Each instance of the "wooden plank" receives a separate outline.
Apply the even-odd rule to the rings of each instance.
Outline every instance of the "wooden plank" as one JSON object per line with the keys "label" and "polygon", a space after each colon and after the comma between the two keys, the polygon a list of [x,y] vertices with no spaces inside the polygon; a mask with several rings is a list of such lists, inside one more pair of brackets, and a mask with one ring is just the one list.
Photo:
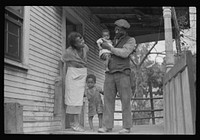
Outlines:
{"label": "wooden plank", "polygon": [[184,118],[185,118],[184,114],[183,101],[183,97],[182,92],[183,94],[182,87],[183,89],[182,85],[181,80],[182,82],[181,75],[179,72],[175,79],[175,85],[176,101],[176,108],[177,112],[176,110],[177,118],[177,133],[180,134],[184,134],[185,132],[185,127]]}
{"label": "wooden plank", "polygon": [[33,55],[45,60],[46,61],[48,62],[50,66],[55,67],[59,66],[58,65],[58,61],[59,61],[61,56],[61,52],[59,53],[54,51],[54,54],[53,55],[49,53],[44,51],[43,46],[39,45],[37,46],[31,45],[31,49],[29,50],[31,55]]}
{"label": "wooden plank", "polygon": [[39,87],[31,85],[29,85],[19,82],[15,82],[8,80],[5,79],[4,82],[4,86],[8,86],[12,85],[12,87],[20,88],[23,89],[28,90],[28,89],[32,90],[45,92],[54,93],[54,89]]}
{"label": "wooden plank", "polygon": [[39,72],[44,73],[48,75],[53,77],[57,77],[58,76],[58,72],[51,71],[48,69],[43,66],[45,65],[43,65],[39,62],[35,61],[34,59],[30,59],[29,62],[30,66],[32,70],[35,70]]}
{"label": "wooden plank", "polygon": [[188,74],[188,68],[184,68],[186,69],[182,72],[181,76],[182,80],[182,86],[183,90],[182,88],[183,94],[183,99],[184,103],[183,101],[184,110],[185,122],[186,130],[186,134],[194,134],[193,125],[192,112],[192,108],[191,108],[192,106],[190,92],[190,88]]}
{"label": "wooden plank", "polygon": [[4,133],[23,133],[23,106],[17,103],[4,103]]}
{"label": "wooden plank", "polygon": [[31,74],[29,75],[34,76],[42,78],[46,80],[49,80],[53,82],[55,81],[55,77],[58,77],[56,76],[52,76],[47,73],[48,72],[40,71],[40,69],[36,69],[38,68],[34,69],[29,69],[28,74]]}
{"label": "wooden plank", "polygon": [[23,132],[24,130],[24,134],[30,134],[34,132],[37,133],[39,132],[40,133],[44,131],[45,132],[56,130],[60,130],[61,128],[61,126],[47,126],[49,127],[45,126],[47,127],[30,127],[24,128]]}
{"label": "wooden plank", "polygon": [[37,53],[33,51],[31,52],[30,50],[31,53],[29,57],[29,59],[32,59],[36,61],[41,63],[42,64],[46,67],[50,69],[52,72],[56,72],[57,74],[58,68],[57,70],[58,65],[56,65],[48,61],[47,60],[45,56],[44,55],[42,59],[42,55],[39,53]]}
{"label": "wooden plank", "polygon": [[164,83],[165,83],[171,79],[172,77],[176,76],[177,73],[181,71],[185,68],[187,64],[186,63],[186,57],[184,54],[177,62],[174,66],[164,77]]}
{"label": "wooden plank", "polygon": [[[37,13],[40,17],[51,23],[53,25],[59,26],[57,25],[60,25],[56,23],[61,23],[61,15],[60,15],[56,12],[51,13],[49,9],[48,11],[47,8],[43,6],[33,6],[32,11],[33,12]],[[51,7],[50,9],[52,9]]]}
{"label": "wooden plank", "polygon": [[14,82],[19,82],[24,84],[29,85],[40,87],[45,88],[55,89],[55,84],[48,84],[43,82],[39,82],[37,81],[31,80],[24,78],[19,77],[17,76],[9,75],[5,74],[4,76],[4,80],[8,80]]}
{"label": "wooden plank", "polygon": [[28,111],[23,111],[23,116],[42,116],[40,117],[45,116],[53,116],[53,112],[40,112],[42,111],[38,112]]}
{"label": "wooden plank", "polygon": [[14,73],[10,71],[4,69],[4,74],[7,75],[18,77],[22,78],[26,78],[27,80],[31,80],[40,82],[45,83],[52,85],[56,84],[55,83],[55,81],[47,78],[43,76],[42,78],[37,75],[33,75],[29,73],[27,76],[27,73],[25,77],[23,73]]}
{"label": "wooden plank", "polygon": [[38,32],[38,28],[37,30],[34,26],[30,26],[32,27],[30,30],[30,39],[33,39],[31,40],[37,42],[41,44],[47,48],[48,48],[54,52],[52,53],[58,52],[56,53],[61,53],[61,44],[58,42],[54,43],[56,42],[50,40],[49,35],[48,37],[45,33],[41,32]]}
{"label": "wooden plank", "polygon": [[196,84],[196,77],[193,76],[196,76],[196,70],[194,70],[196,67],[196,65],[194,61],[193,60],[191,51],[187,51],[186,54],[186,60],[188,67],[188,73],[189,87],[191,102],[192,119],[193,129],[194,134],[196,129],[195,127],[196,123],[196,86],[195,88]]}
{"label": "wooden plank", "polygon": [[32,13],[31,18],[31,23],[30,21],[31,26],[37,28],[39,30],[41,30],[41,33],[45,33],[46,35],[47,36],[52,38],[48,38],[52,41],[56,43],[61,43],[61,33],[55,30],[58,30],[56,29],[55,29],[56,27],[54,29],[45,25],[46,21],[42,22],[39,20],[42,20],[37,18],[39,17],[34,17]]}
{"label": "wooden plank", "polygon": [[[58,23],[61,23],[61,20],[57,20],[55,14],[57,13],[51,14],[53,15],[48,15],[48,14],[44,12],[45,11],[40,9],[42,8],[37,7],[33,7],[31,10],[31,15],[33,15],[43,22],[46,22],[46,25],[44,25],[54,29],[57,25],[57,30],[61,30],[60,24]],[[46,14],[46,16],[43,15]],[[46,9],[45,7],[44,9]],[[49,19],[50,18],[52,19]]]}
{"label": "wooden plank", "polygon": [[51,49],[55,47],[46,47],[49,46],[47,43],[42,42],[43,44],[40,43],[41,41],[36,37],[32,36],[30,36],[30,46],[33,47],[35,48],[33,49],[37,52],[40,52],[41,54],[47,56],[45,57],[49,57],[52,63],[57,64],[58,62],[56,61],[60,60],[61,55],[61,51],[59,52]]}
{"label": "wooden plank", "polygon": [[27,105],[32,106],[30,105],[35,106],[33,105],[38,106],[48,107],[52,107],[55,106],[51,103],[48,103],[36,101],[28,100],[21,99],[6,97],[4,97],[4,102],[7,103],[14,102],[18,103],[22,105]]}
{"label": "wooden plank", "polygon": [[50,28],[45,28],[45,27],[44,23],[39,21],[40,20],[36,18],[32,16],[31,15],[31,20],[30,24],[31,22],[31,27],[35,27],[37,29],[43,34],[40,35],[46,34],[46,35],[48,39],[56,44],[61,43],[61,34],[56,32],[57,31],[52,31],[52,29]]}
{"label": "wooden plank", "polygon": [[169,82],[165,84],[165,96],[166,100],[165,104],[166,102],[165,106],[166,114],[165,113],[166,119],[166,124],[165,127],[166,125],[165,129],[167,134],[170,134],[170,130],[171,126],[170,124],[171,116],[170,101],[170,86]]}
{"label": "wooden plank", "polygon": [[45,121],[52,121],[55,119],[51,116],[23,116],[23,121],[26,122],[31,122],[34,121],[32,122]]}
{"label": "wooden plank", "polygon": [[14,98],[28,100],[35,101],[39,101],[49,103],[53,103],[54,101],[54,99],[47,98],[43,97],[32,96],[28,95],[15,93],[11,92],[5,92],[4,97]]}
{"label": "wooden plank", "polygon": [[170,87],[173,92],[170,92],[170,93],[172,96],[172,101],[171,99],[172,104],[171,104],[173,112],[173,126],[174,134],[178,133],[177,132],[177,118],[176,111],[177,113],[176,106],[176,98],[175,85],[176,87],[175,82],[175,78],[173,78],[171,79],[172,87]]}
{"label": "wooden plank", "polygon": [[5,92],[12,92],[26,95],[30,95],[40,97],[45,97],[54,99],[54,94],[53,94],[46,92],[47,93],[43,92],[39,92],[37,91],[27,90],[23,89],[10,86],[5,86],[4,89]]}
{"label": "wooden plank", "polygon": [[44,111],[49,112],[53,112],[53,108],[52,107],[48,107],[44,106],[46,107],[36,106],[23,106],[23,110],[26,111],[37,111],[46,112]]}
{"label": "wooden plank", "polygon": [[169,103],[170,111],[170,127],[171,125],[170,130],[173,135],[174,131],[174,122],[175,124],[174,119],[174,114],[173,105],[174,107],[173,101],[174,87],[174,85],[172,79],[171,79],[170,83],[169,81],[170,87],[169,92],[170,96],[169,101],[170,99]]}
{"label": "wooden plank", "polygon": [[43,121],[45,122],[24,122],[23,125],[24,128],[29,127],[38,127],[51,126],[57,126],[61,125],[61,122],[59,121],[51,121],[47,122]]}
{"label": "wooden plank", "polygon": [[[60,38],[56,39],[54,38],[50,35],[49,35],[45,32],[43,31],[45,30],[40,27],[36,27],[38,26],[36,25],[32,22],[31,21],[30,32],[31,30],[30,34],[34,34],[36,36],[40,36],[46,38],[47,41],[52,42],[50,43],[54,45],[55,46],[59,46],[55,48],[59,48],[59,47],[61,44],[60,40],[62,39]],[[33,24],[35,25],[32,25]]]}

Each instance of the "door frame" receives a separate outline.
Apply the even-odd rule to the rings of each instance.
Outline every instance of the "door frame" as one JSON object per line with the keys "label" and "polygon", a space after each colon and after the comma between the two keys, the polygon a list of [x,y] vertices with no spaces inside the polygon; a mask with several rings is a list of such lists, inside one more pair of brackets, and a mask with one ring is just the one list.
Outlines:
{"label": "door frame", "polygon": [[[64,52],[66,48],[66,38],[67,40],[66,33],[66,21],[67,19],[71,22],[77,25],[78,27],[78,32],[79,32],[84,36],[85,31],[84,30],[85,24],[83,20],[76,14],[72,8],[74,7],[64,6],[63,5],[62,12],[62,29],[61,33],[62,39],[62,52]],[[64,101],[65,85],[64,87],[65,83],[66,66],[64,63],[62,70],[63,83],[62,88],[63,94],[62,98],[63,96],[63,106],[61,107],[62,109],[62,118],[61,116],[62,129],[65,129],[66,122],[65,115],[66,114],[65,111]],[[82,120],[84,121],[83,124],[83,126],[85,122],[84,120],[85,120],[84,116],[86,115],[83,115],[83,119]],[[83,106],[83,110],[84,112],[84,108]]]}

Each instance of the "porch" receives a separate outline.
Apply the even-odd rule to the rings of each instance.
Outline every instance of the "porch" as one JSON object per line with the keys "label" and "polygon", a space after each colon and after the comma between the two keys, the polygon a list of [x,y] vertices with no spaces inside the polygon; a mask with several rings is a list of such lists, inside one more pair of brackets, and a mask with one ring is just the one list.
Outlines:
{"label": "porch", "polygon": [[[95,7],[87,7],[88,18],[84,18],[86,11],[81,15],[80,13],[81,9],[74,12],[73,10],[79,9],[75,7],[71,8],[63,6],[62,17],[58,13],[57,17],[64,19],[59,21],[62,25],[62,37],[60,37],[60,44],[57,46],[65,48],[67,33],[75,29],[80,32],[86,37],[86,41],[90,46],[92,51],[89,58],[90,72],[101,71],[99,63],[93,61],[94,57],[96,60],[98,52],[93,47],[95,40],[98,36],[93,34],[92,28],[95,29],[96,22],[93,19],[98,19],[98,25],[100,24],[104,28],[108,28],[111,32],[111,38],[113,38],[114,21],[120,18],[124,18],[128,20],[132,27],[129,32],[130,36],[135,36],[137,43],[141,43],[153,41],[165,40],[166,56],[166,66],[167,70],[164,82],[165,86],[164,87],[165,91],[163,99],[164,99],[164,123],[153,125],[133,125],[130,134],[195,134],[196,94],[195,87],[196,89],[196,76],[193,71],[194,70],[191,61],[191,55],[186,55],[174,64],[172,48],[172,39],[175,38],[177,43],[178,25],[175,10],[171,7]],[[19,101],[25,106],[24,110],[21,108],[17,118],[17,122],[13,119],[12,123],[7,126],[11,127],[14,125],[11,124],[16,124],[21,129],[11,132],[14,133],[30,133],[39,134],[41,133],[48,134],[103,134],[97,132],[98,128],[98,124],[94,124],[95,132],[91,132],[88,125],[84,125],[86,132],[75,132],[70,129],[66,128],[66,121],[63,103],[63,94],[64,89],[59,87],[63,84],[62,82],[54,83],[53,79],[51,84],[55,84],[55,96],[50,100],[47,108],[37,108],[32,104],[36,102]],[[45,8],[49,10],[54,7],[39,7],[35,6],[30,11],[33,17],[37,17],[37,10],[40,17],[35,19],[40,19],[44,16],[40,12],[45,14],[45,10],[40,10]],[[121,125],[116,124],[112,132],[107,134],[118,134],[118,132],[121,128]],[[181,11],[187,15],[188,7],[184,7],[180,8],[175,8],[176,12]],[[59,65],[60,71],[59,75],[64,76],[66,70],[64,66]],[[32,33],[32,30],[40,32],[43,28],[35,29],[37,28],[31,26],[31,32],[33,36],[38,34]],[[37,106],[46,106],[46,100],[42,100],[40,105],[37,101]],[[32,43],[33,43],[32,50],[36,48],[37,44],[33,42],[36,39],[32,36]],[[98,74],[98,78],[103,81],[103,72]],[[33,25],[37,27],[37,23],[32,23],[32,21],[38,21],[33,18],[31,22]],[[82,123],[85,123],[84,118],[88,119],[82,114]],[[43,70],[44,72],[41,76],[49,73]],[[189,26],[189,21],[188,24],[184,25],[187,29]],[[53,13],[49,11],[49,15],[53,15]],[[31,90],[27,90],[23,93],[26,93]],[[44,23],[49,24],[49,20]],[[41,32],[41,36],[46,34]],[[103,82],[98,82],[101,86]],[[15,96],[15,98],[22,97],[20,96]],[[91,22],[91,24],[86,24],[87,22]],[[53,77],[50,74],[49,79]],[[40,86],[41,82],[36,84]],[[34,98],[34,100],[39,100],[38,98]],[[36,68],[34,64],[32,68]],[[31,87],[33,91],[36,89]],[[35,69],[40,72],[40,69]],[[32,97],[27,99],[32,100]],[[56,99],[59,101],[55,103]],[[41,38],[46,41],[47,39]],[[47,43],[41,43],[45,45]],[[56,62],[56,68],[58,65]],[[58,76],[55,73],[54,76]],[[32,112],[28,111],[31,109]],[[54,92],[49,89],[49,91]],[[182,118],[177,120],[177,118]]]}
{"label": "porch", "polygon": [[[131,132],[127,135],[138,135],[142,134],[143,136],[143,134],[147,135],[151,134],[149,135],[160,135],[165,134],[164,131],[164,125],[162,124],[158,124],[160,125],[133,125],[132,129],[131,127]],[[93,135],[97,135],[95,134],[102,135],[112,135],[119,134],[118,131],[122,129],[120,125],[115,125],[112,132],[104,133],[100,133],[96,132],[98,131],[98,126],[96,125],[94,125],[95,132],[91,131],[89,127],[85,127],[85,132],[74,132],[74,131],[70,129],[66,129],[61,131],[56,131],[49,133],[52,134],[59,134],[57,135],[64,134],[74,134],[89,135],[87,134]]]}

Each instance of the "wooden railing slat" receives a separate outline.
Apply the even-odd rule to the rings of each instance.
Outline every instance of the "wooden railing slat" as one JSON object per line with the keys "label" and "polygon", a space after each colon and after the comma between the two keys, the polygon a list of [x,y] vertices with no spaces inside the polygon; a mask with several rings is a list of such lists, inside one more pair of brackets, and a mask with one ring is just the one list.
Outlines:
{"label": "wooden railing slat", "polygon": [[176,87],[175,85],[176,99],[176,105],[177,113],[176,111],[177,117],[177,133],[180,134],[184,134],[185,132],[184,118],[183,109],[183,105],[182,90],[182,86],[180,80],[181,82],[181,75],[179,72],[177,76],[175,79],[175,83]]}

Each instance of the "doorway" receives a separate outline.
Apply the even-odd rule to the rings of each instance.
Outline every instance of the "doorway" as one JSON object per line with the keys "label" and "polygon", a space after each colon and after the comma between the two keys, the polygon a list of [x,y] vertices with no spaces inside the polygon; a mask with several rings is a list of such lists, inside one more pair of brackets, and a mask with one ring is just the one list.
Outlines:
{"label": "doorway", "polygon": [[[83,35],[83,31],[82,27],[83,29],[82,23],[77,20],[78,19],[73,18],[70,16],[71,17],[67,17],[66,20],[66,48],[70,47],[69,46],[68,40],[68,36],[71,32],[75,31],[78,32]],[[65,116],[65,129],[68,128],[70,128],[70,122],[73,122],[74,120],[74,119],[71,115],[67,114]],[[84,106],[83,104],[82,112],[79,118],[80,118],[80,123],[83,127],[84,125]],[[66,72],[65,73],[66,75]],[[66,107],[65,108],[66,110]]]}

